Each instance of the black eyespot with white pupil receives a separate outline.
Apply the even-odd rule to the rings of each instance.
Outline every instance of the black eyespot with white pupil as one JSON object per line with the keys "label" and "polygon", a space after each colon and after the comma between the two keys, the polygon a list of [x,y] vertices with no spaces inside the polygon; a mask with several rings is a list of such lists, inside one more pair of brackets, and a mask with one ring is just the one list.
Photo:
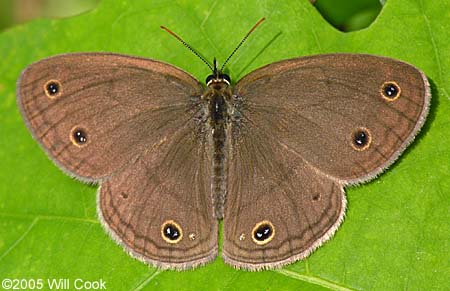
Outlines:
{"label": "black eyespot with white pupil", "polygon": [[273,226],[271,222],[270,222],[266,220],[255,225],[252,232],[252,237],[254,242],[259,245],[263,245],[266,244],[272,240],[274,236],[275,232],[274,226]]}
{"label": "black eyespot with white pupil", "polygon": [[51,83],[47,84],[47,92],[51,95],[56,95],[59,91],[59,84],[55,82],[49,82]]}
{"label": "black eyespot with white pupil", "polygon": [[368,142],[368,137],[366,133],[367,132],[361,131],[357,131],[355,134],[354,138],[354,142],[355,146],[360,147],[361,147],[365,146]]}
{"label": "black eyespot with white pupil", "polygon": [[256,240],[261,241],[263,241],[270,237],[273,231],[270,225],[266,224],[263,224],[256,229],[254,235]]}
{"label": "black eyespot with white pupil", "polygon": [[370,134],[368,130],[364,128],[361,128],[356,130],[353,134],[352,139],[352,145],[356,150],[361,151],[362,151],[368,148],[371,142],[371,138]]}
{"label": "black eyespot with white pupil", "polygon": [[50,98],[54,98],[60,95],[61,93],[61,84],[56,80],[49,80],[44,86],[45,94]]}
{"label": "black eyespot with white pupil", "polygon": [[171,243],[175,243],[179,242],[182,239],[183,233],[181,228],[176,222],[172,221],[166,221],[162,226],[161,233],[162,237],[166,242]]}
{"label": "black eyespot with white pupil", "polygon": [[73,131],[73,139],[77,145],[81,146],[87,143],[88,139],[87,134],[85,130],[80,128],[78,128]]}
{"label": "black eyespot with white pupil", "polygon": [[400,96],[401,90],[397,83],[393,82],[385,82],[382,87],[381,92],[384,98],[389,101],[392,101],[396,99]]}
{"label": "black eyespot with white pupil", "polygon": [[167,224],[164,229],[164,233],[165,237],[169,239],[170,240],[177,240],[180,236],[180,232],[178,228],[174,225],[170,224]]}

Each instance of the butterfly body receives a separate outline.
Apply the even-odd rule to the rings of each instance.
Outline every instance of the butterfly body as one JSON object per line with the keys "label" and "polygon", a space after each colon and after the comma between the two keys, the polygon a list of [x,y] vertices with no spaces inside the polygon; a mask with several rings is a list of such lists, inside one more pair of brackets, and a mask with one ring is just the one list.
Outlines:
{"label": "butterfly body", "polygon": [[202,99],[208,102],[207,118],[209,125],[208,129],[210,138],[209,144],[210,150],[212,153],[212,162],[213,176],[211,180],[211,190],[213,198],[214,213],[216,218],[220,219],[223,218],[223,209],[226,196],[226,183],[227,135],[230,119],[230,108],[233,108],[231,87],[229,83],[217,78],[212,80],[202,96]]}
{"label": "butterfly body", "polygon": [[25,69],[17,83],[18,106],[30,131],[52,160],[67,173],[81,180],[100,184],[97,196],[97,211],[101,222],[110,235],[133,256],[161,268],[185,269],[204,264],[214,259],[218,253],[218,219],[223,219],[223,239],[222,258],[234,267],[255,270],[278,267],[306,257],[333,235],[343,220],[346,204],[344,186],[371,180],[392,164],[413,139],[425,121],[430,101],[430,89],[425,75],[413,66],[391,58],[356,54],[337,54],[310,56],[277,62],[255,70],[240,80],[232,87],[228,78],[216,73],[207,78],[206,87],[189,74],[171,65],[153,60],[109,53],[79,53],[55,56],[36,62]]}

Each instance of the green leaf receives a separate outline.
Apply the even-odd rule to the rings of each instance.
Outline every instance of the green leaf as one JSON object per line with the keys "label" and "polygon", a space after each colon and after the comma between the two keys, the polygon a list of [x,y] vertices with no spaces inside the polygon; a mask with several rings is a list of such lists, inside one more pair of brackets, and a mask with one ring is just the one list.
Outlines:
{"label": "green leaf", "polygon": [[370,25],[380,12],[382,5],[378,0],[341,0],[337,1],[333,0],[318,0],[315,4],[315,6],[321,13],[325,19],[335,27],[342,31],[352,31],[364,28]]}
{"label": "green leaf", "polygon": [[[307,0],[285,1],[181,1],[121,1],[105,0],[94,11],[72,18],[57,20],[38,20],[0,33],[0,162],[0,278],[25,278],[42,279],[62,278],[90,280],[104,279],[108,290],[447,290],[450,279],[450,57],[449,43],[450,1],[388,0],[377,20],[368,28],[354,33],[342,33],[331,27]],[[349,205],[345,221],[335,237],[305,260],[276,271],[250,272],[235,270],[229,267],[219,258],[213,263],[192,271],[158,271],[131,258],[109,238],[98,222],[95,211],[95,188],[74,181],[53,165],[27,131],[16,106],[15,95],[15,82],[21,70],[34,61],[59,53],[82,51],[107,51],[142,56],[169,62],[193,74],[202,81],[209,72],[207,67],[171,36],[158,27],[164,25],[172,29],[210,60],[215,56],[223,61],[253,24],[263,16],[268,17],[228,65],[228,70],[234,81],[262,65],[288,58],[321,53],[344,52],[368,53],[393,57],[413,64],[425,71],[431,82],[433,96],[430,115],[422,131],[413,144],[387,172],[371,183],[347,190]]]}

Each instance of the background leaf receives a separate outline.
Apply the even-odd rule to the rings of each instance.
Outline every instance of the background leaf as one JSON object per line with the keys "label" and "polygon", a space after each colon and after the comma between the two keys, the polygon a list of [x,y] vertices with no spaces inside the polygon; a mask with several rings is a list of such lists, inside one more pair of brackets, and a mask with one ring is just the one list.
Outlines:
{"label": "background leaf", "polygon": [[[0,162],[0,278],[62,278],[105,281],[108,290],[383,290],[447,290],[450,279],[450,82],[450,55],[449,44],[450,5],[449,1],[389,0],[375,22],[367,29],[351,33],[342,33],[330,26],[308,1],[186,1],[122,1],[104,0],[97,9],[76,17],[60,20],[38,20],[3,32],[0,37]],[[234,270],[218,259],[213,263],[192,271],[158,271],[131,258],[107,236],[98,222],[95,212],[95,187],[86,186],[62,174],[45,155],[25,128],[15,103],[15,82],[22,69],[32,62],[54,54],[81,51],[107,51],[142,56],[165,61],[180,67],[202,80],[209,73],[207,67],[172,37],[158,27],[163,24],[173,30],[209,59],[215,57],[223,61],[251,26],[264,15],[267,19],[231,61],[228,70],[234,81],[262,65],[288,58],[322,53],[345,52],[368,53],[393,57],[414,64],[425,72],[431,81],[433,98],[430,115],[420,135],[399,161],[378,179],[368,184],[347,190],[349,205],[345,221],[336,236],[306,260],[275,271],[251,272]]]}

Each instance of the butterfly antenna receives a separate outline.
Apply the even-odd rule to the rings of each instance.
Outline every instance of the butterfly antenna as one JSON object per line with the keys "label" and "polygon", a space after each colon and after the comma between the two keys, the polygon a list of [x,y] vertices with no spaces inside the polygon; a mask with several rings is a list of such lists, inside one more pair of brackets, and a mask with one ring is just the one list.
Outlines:
{"label": "butterfly antenna", "polygon": [[224,71],[223,70],[225,66],[238,49],[239,49],[249,36],[265,19],[266,18],[261,18],[250,30],[244,37],[241,41],[236,47],[223,64],[220,71]]}
{"label": "butterfly antenna", "polygon": [[178,40],[186,47],[192,52],[199,58],[214,72],[214,70],[210,64],[197,52],[188,44],[180,37],[172,31],[164,26],[160,26],[160,28],[164,30],[173,36]]}

